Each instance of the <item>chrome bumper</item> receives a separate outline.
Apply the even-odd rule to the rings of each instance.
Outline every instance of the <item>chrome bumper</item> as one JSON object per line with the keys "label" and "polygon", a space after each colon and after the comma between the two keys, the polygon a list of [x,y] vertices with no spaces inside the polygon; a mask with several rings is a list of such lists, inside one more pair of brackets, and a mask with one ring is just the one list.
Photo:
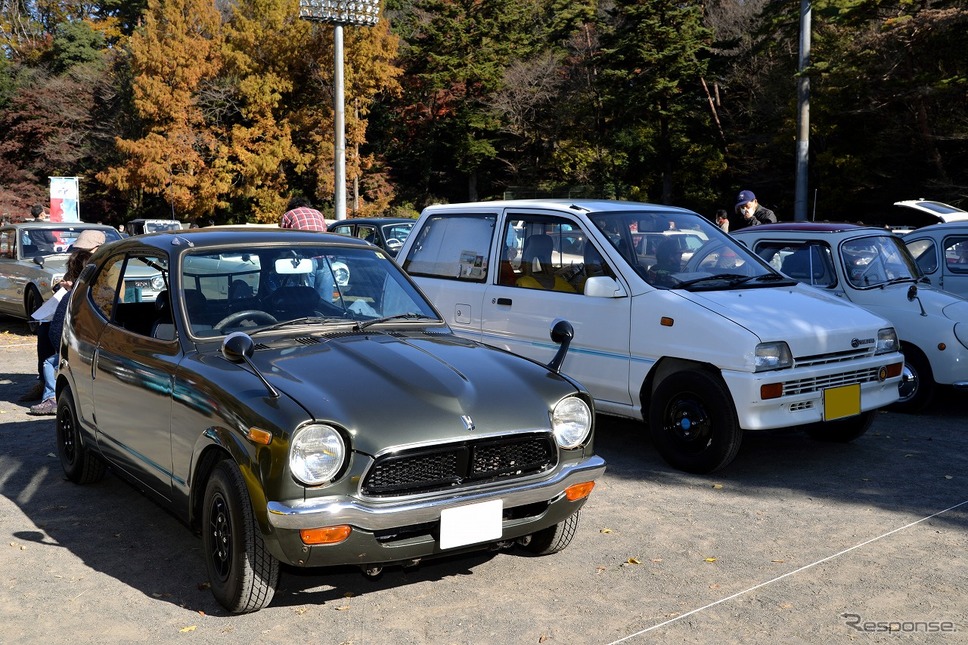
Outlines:
{"label": "chrome bumper", "polygon": [[570,485],[598,479],[605,472],[605,461],[597,456],[592,456],[578,463],[567,464],[551,478],[497,489],[474,491],[459,491],[436,497],[381,502],[377,500],[372,502],[344,496],[320,498],[293,505],[272,501],[267,504],[269,522],[276,528],[295,530],[345,524],[372,531],[437,521],[444,509],[496,499],[503,499],[505,509],[547,501],[556,502]]}

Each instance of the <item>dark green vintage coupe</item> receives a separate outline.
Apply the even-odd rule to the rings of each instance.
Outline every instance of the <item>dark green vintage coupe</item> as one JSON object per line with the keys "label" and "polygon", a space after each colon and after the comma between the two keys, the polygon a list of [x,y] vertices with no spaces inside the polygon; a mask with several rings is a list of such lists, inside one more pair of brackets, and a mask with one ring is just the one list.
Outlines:
{"label": "dark green vintage coupe", "polygon": [[[68,478],[80,484],[99,480],[108,466],[150,494],[201,534],[211,587],[218,601],[232,612],[254,612],[272,601],[281,562],[303,567],[355,564],[372,575],[388,564],[414,564],[424,558],[492,547],[518,545],[537,553],[553,553],[568,545],[577,527],[579,511],[606,465],[593,452],[594,404],[583,387],[558,372],[571,332],[567,323],[556,324],[553,334],[562,349],[550,367],[456,337],[410,280],[383,250],[346,237],[301,231],[218,228],[133,237],[100,248],[72,291],[61,347],[57,386],[57,437],[59,456]],[[116,296],[127,274],[147,268],[162,272],[167,287],[151,302]]]}

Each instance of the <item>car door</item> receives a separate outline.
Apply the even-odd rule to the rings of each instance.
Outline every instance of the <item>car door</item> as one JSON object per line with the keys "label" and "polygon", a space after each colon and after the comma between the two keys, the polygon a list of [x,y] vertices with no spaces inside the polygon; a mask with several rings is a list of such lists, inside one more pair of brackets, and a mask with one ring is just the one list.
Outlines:
{"label": "car door", "polygon": [[[618,274],[606,248],[579,220],[551,213],[512,211],[503,218],[499,247],[507,252],[503,267],[488,284],[482,303],[481,329],[483,342],[548,364],[559,348],[550,340],[550,331],[557,320],[566,319],[574,326],[575,335],[561,370],[581,382],[597,400],[626,405],[631,404],[633,394],[629,390],[630,361],[631,302],[627,289],[614,289],[611,297],[586,295],[583,288],[589,277],[608,277],[614,280]],[[533,280],[527,275],[549,257],[537,257],[531,252],[537,239],[550,238],[552,250],[550,265],[556,279]]]}
{"label": "car door", "polygon": [[92,304],[108,321],[99,337],[92,367],[93,377],[92,398],[99,445],[112,462],[133,478],[165,499],[171,499],[172,463],[170,424],[174,373],[182,355],[178,339],[153,338],[151,333],[161,314],[157,307],[168,297],[162,297],[159,303],[138,301],[130,296],[130,290],[120,289],[126,275],[140,265],[168,266],[165,258],[132,252],[129,256],[119,254],[109,259],[94,280],[90,295]]}
{"label": "car door", "polygon": [[13,229],[6,229],[0,232],[0,312],[14,314],[19,314],[22,309],[22,280],[17,274],[17,231]]}
{"label": "car door", "polygon": [[968,234],[953,234],[943,236],[941,253],[942,277],[939,286],[944,290],[968,298]]}

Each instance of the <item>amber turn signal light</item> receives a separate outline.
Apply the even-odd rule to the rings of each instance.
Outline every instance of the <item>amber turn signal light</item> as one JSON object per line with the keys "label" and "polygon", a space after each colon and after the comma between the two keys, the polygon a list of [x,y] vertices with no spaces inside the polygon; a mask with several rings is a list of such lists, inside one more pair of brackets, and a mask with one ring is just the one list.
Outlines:
{"label": "amber turn signal light", "polygon": [[585,483],[576,484],[569,487],[565,490],[566,498],[570,501],[576,501],[587,497],[591,492],[595,484],[594,482],[583,482]]}
{"label": "amber turn signal light", "polygon": [[254,427],[250,427],[246,435],[248,439],[254,443],[265,445],[270,445],[272,438],[272,433],[262,429]]}
{"label": "amber turn signal light", "polygon": [[339,543],[347,539],[351,532],[351,527],[347,525],[340,525],[336,526],[308,529],[300,529],[300,536],[304,544],[310,545],[333,544]]}
{"label": "amber turn signal light", "polygon": [[761,399],[765,400],[779,398],[783,393],[783,383],[775,383],[771,384],[767,384],[761,385]]}
{"label": "amber turn signal light", "polygon": [[901,363],[897,363],[886,366],[886,378],[895,377],[901,375],[903,367],[903,362]]}

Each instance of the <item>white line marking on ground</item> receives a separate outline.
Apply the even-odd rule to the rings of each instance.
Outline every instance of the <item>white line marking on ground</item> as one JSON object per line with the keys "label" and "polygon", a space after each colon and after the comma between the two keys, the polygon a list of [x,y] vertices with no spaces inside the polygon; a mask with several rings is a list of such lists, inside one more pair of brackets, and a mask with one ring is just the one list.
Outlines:
{"label": "white line marking on ground", "polygon": [[964,505],[968,503],[968,499],[959,503],[895,529],[867,540],[809,564],[753,586],[749,588],[662,622],[611,642],[607,645],[615,645],[678,621],[682,619],[736,598],[836,558],[862,547],[914,526],[925,521],[941,515]]}

